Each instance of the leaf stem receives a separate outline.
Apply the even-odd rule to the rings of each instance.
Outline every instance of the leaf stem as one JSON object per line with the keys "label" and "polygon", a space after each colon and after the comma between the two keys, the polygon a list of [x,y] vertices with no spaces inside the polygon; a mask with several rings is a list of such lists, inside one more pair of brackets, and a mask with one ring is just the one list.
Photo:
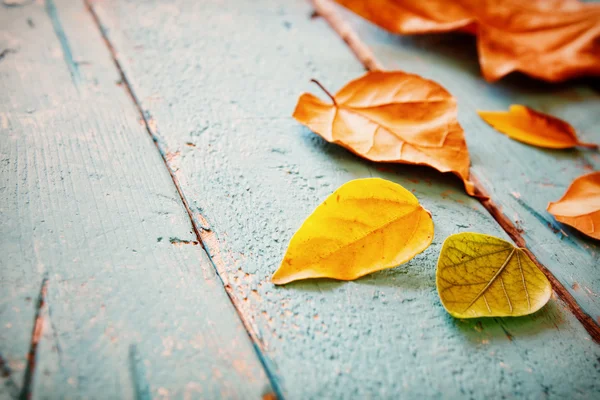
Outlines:
{"label": "leaf stem", "polygon": [[328,96],[331,100],[332,100],[333,104],[337,106],[337,103],[334,97],[320,82],[315,79],[311,79],[311,83],[312,82],[318,85]]}
{"label": "leaf stem", "polygon": [[591,143],[579,142],[578,141],[577,146],[588,148],[591,149],[598,149],[598,144]]}

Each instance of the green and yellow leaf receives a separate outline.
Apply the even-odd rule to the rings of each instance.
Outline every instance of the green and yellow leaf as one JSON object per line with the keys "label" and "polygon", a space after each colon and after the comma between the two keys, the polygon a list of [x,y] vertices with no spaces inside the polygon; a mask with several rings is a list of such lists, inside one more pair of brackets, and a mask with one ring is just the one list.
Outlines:
{"label": "green and yellow leaf", "polygon": [[530,314],[540,309],[548,302],[552,291],[550,282],[523,250],[502,239],[478,233],[460,233],[448,237],[444,242],[438,262],[436,274],[436,285],[442,304],[451,315],[458,318],[468,318],[502,316],[520,316]]}
{"label": "green and yellow leaf", "polygon": [[284,284],[297,280],[311,278],[332,278],[342,280],[352,280],[373,272],[394,267],[409,260],[429,246],[433,238],[434,226],[430,213],[421,206],[415,196],[399,184],[377,178],[370,178],[351,181],[341,186],[322,203],[315,210],[305,221],[292,238],[280,267],[271,278],[274,284]]}

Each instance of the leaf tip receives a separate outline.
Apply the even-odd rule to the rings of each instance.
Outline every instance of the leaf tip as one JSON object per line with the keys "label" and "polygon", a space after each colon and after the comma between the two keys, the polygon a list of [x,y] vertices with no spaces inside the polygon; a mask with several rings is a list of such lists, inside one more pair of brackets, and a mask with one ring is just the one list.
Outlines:
{"label": "leaf tip", "polygon": [[475,184],[475,183],[467,179],[463,179],[466,193],[471,196],[477,198],[483,199],[487,199],[488,197],[479,190]]}
{"label": "leaf tip", "polygon": [[290,282],[289,280],[282,276],[281,271],[280,273],[281,269],[278,269],[271,277],[271,282],[275,285],[283,285]]}

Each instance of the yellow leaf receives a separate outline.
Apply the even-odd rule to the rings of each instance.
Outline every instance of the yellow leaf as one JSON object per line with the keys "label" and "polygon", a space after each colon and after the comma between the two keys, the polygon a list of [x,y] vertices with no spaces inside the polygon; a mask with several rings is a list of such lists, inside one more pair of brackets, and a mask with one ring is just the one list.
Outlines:
{"label": "yellow leaf", "polygon": [[477,233],[459,233],[448,237],[444,242],[437,265],[436,278],[437,289],[443,305],[452,316],[459,318],[469,318],[499,316],[520,316],[530,314],[538,310],[546,304],[551,294],[551,286],[549,281],[523,250],[515,247],[510,243],[495,237]]}
{"label": "yellow leaf", "polygon": [[430,213],[421,206],[414,195],[398,184],[378,178],[369,178],[350,181],[339,188],[317,207],[293,236],[281,265],[272,278],[274,284],[284,284],[300,279],[328,277],[343,280],[351,280],[376,271],[397,266],[409,260],[429,246],[433,238],[434,228]]}
{"label": "yellow leaf", "polygon": [[540,147],[558,149],[564,149],[579,146],[591,148],[597,148],[597,145],[593,144],[580,142],[577,137],[574,128],[566,122],[560,119],[547,114],[542,113],[522,105],[511,105],[508,112],[478,111],[479,116],[493,127],[513,139],[532,145]]}

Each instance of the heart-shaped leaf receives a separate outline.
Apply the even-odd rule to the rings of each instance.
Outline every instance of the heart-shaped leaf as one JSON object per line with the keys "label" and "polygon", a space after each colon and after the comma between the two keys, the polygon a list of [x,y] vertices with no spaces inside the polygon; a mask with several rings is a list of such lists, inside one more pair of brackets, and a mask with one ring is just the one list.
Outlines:
{"label": "heart-shaped leaf", "polygon": [[300,279],[328,277],[343,280],[351,280],[376,271],[397,266],[409,260],[429,246],[433,238],[434,228],[430,213],[421,206],[414,195],[398,184],[378,178],[370,178],[351,181],[343,185],[327,198],[305,221],[292,238],[280,267],[271,278],[274,284],[284,284]]}
{"label": "heart-shaped leaf", "polygon": [[448,237],[444,242],[438,262],[436,274],[436,285],[442,304],[451,315],[458,318],[469,318],[499,316],[520,316],[530,314],[538,310],[546,304],[551,294],[551,286],[549,281],[523,250],[502,239],[478,233],[459,233]]}
{"label": "heart-shaped leaf", "polygon": [[463,130],[457,120],[456,99],[438,84],[419,76],[398,71],[374,71],[350,82],[334,96],[318,83],[331,99],[332,104],[327,104],[312,94],[304,93],[300,98],[293,115],[297,120],[330,142],[338,144],[371,161],[428,165],[442,172],[453,172],[463,180],[467,193],[474,195],[474,185],[469,180],[469,169],[470,161]]}
{"label": "heart-shaped leaf", "polygon": [[554,215],[557,220],[568,225],[572,226],[590,237],[600,240],[600,172],[594,172],[575,179],[571,184],[564,195],[559,201],[549,203],[547,210]]}

